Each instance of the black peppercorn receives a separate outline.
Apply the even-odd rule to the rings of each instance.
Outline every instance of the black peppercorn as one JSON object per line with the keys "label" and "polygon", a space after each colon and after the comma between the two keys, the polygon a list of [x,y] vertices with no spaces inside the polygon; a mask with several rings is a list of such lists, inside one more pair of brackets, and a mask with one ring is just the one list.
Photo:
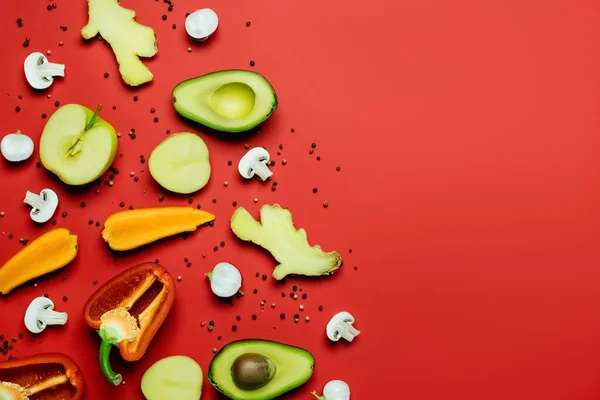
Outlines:
{"label": "black peppercorn", "polygon": [[294,292],[297,291],[297,287],[295,284],[292,288],[292,289]]}
{"label": "black peppercorn", "polygon": [[212,202],[215,203],[217,202],[217,199],[213,199]]}
{"label": "black peppercorn", "polygon": [[257,294],[258,292],[259,291],[255,288],[253,291],[254,294]]}
{"label": "black peppercorn", "polygon": [[259,272],[256,272],[255,275],[255,277],[259,277],[260,276]]}
{"label": "black peppercorn", "polygon": [[227,164],[229,165],[227,166],[231,166],[232,165],[232,161],[230,159]]}
{"label": "black peppercorn", "polygon": [[97,226],[95,227],[99,227],[100,226],[100,222],[97,221],[95,225]]}
{"label": "black peppercorn", "polygon": [[317,188],[313,188],[312,191],[313,193],[317,193],[318,189]]}
{"label": "black peppercorn", "polygon": [[121,206],[119,207],[124,207],[125,205],[124,201],[123,203],[122,201],[119,205]]}
{"label": "black peppercorn", "polygon": [[313,149],[316,148],[316,143],[312,143],[311,146]]}
{"label": "black peppercorn", "polygon": [[237,330],[237,326],[235,325],[232,326],[232,331],[236,332],[235,331]]}
{"label": "black peppercorn", "polygon": [[20,112],[21,111],[21,107],[20,106],[16,106],[15,110],[16,112]]}
{"label": "black peppercorn", "polygon": [[156,124],[159,120],[159,118],[158,117],[154,117],[154,121]]}
{"label": "black peppercorn", "polygon": [[91,219],[89,219],[88,224],[91,225],[92,225],[94,221]]}
{"label": "black peppercorn", "polygon": [[224,247],[225,246],[225,242],[223,240],[220,244],[221,247]]}
{"label": "black peppercorn", "polygon": [[47,117],[47,116],[44,112],[41,117],[43,118],[41,119],[46,119]]}
{"label": "black peppercorn", "polygon": [[281,319],[285,319],[285,313],[281,313],[280,316]]}
{"label": "black peppercorn", "polygon": [[250,27],[251,26],[251,22],[249,21],[247,21],[246,24],[247,27]]}
{"label": "black peppercorn", "polygon": [[253,66],[251,67],[255,66],[255,63],[252,59],[249,64],[251,65],[249,66]]}
{"label": "black peppercorn", "polygon": [[188,204],[192,204],[193,203],[193,199],[191,198],[189,199],[188,200]]}
{"label": "black peppercorn", "polygon": [[160,194],[159,193],[158,198],[159,202],[163,202],[164,200],[164,195]]}
{"label": "black peppercorn", "polygon": [[239,321],[241,320],[241,316],[240,315],[236,315],[236,320]]}
{"label": "black peppercorn", "polygon": [[60,103],[59,101],[55,101],[54,105],[56,106],[54,107],[59,107]]}
{"label": "black peppercorn", "polygon": [[176,27],[176,24],[173,24],[172,27],[172,29],[176,29],[177,25]]}
{"label": "black peppercorn", "polygon": [[63,296],[63,300],[64,302],[68,301],[68,297],[67,296]]}
{"label": "black peppercorn", "polygon": [[237,206],[237,201],[234,201],[232,204],[234,207]]}
{"label": "black peppercorn", "polygon": [[81,207],[85,207],[86,205],[86,203],[82,201],[80,204]]}
{"label": "black peppercorn", "polygon": [[256,320],[257,318],[256,314],[253,314],[252,316],[252,320]]}
{"label": "black peppercorn", "polygon": [[218,250],[218,246],[214,246],[213,250],[216,252]]}
{"label": "black peppercorn", "polygon": [[52,9],[52,5],[48,5],[47,8],[48,11],[51,11]]}
{"label": "black peppercorn", "polygon": [[[138,96],[134,96],[133,99],[134,101],[138,101]],[[132,132],[135,132],[134,128],[133,130],[132,128]]]}
{"label": "black peppercorn", "polygon": [[167,15],[163,14],[162,17],[163,20],[166,20],[167,19]]}
{"label": "black peppercorn", "polygon": [[319,305],[318,310],[321,311],[323,310],[323,306],[321,305]]}
{"label": "black peppercorn", "polygon": [[303,292],[302,299],[306,299],[307,297],[307,295],[308,294],[304,293]]}
{"label": "black peppercorn", "polygon": [[62,213],[62,217],[65,218],[67,216],[67,212],[66,211]]}

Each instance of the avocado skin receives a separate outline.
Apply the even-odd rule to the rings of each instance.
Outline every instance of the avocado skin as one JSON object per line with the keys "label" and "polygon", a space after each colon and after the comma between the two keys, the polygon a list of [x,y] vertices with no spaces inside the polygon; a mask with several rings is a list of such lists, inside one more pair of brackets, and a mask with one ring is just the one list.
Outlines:
{"label": "avocado skin", "polygon": [[[172,93],[172,99],[173,105],[178,114],[185,119],[201,125],[217,133],[222,133],[235,134],[246,133],[258,129],[265,121],[271,117],[278,107],[279,103],[278,97],[272,84],[262,75],[257,72],[239,69],[230,69],[215,71],[210,73],[185,80],[176,85]],[[221,125],[213,123],[209,120],[201,116],[187,110],[178,104],[178,92],[183,88],[200,82],[218,78],[225,75],[231,75],[235,77],[237,73],[240,77],[246,75],[259,77],[262,81],[262,85],[267,88],[271,98],[271,104],[269,109],[257,115],[257,117],[249,123],[234,127],[225,127]],[[239,82],[240,80],[233,79],[231,82]]]}
{"label": "avocado skin", "polygon": [[[300,386],[309,380],[313,373],[315,366],[315,360],[313,355],[305,349],[298,347],[285,344],[280,342],[260,339],[244,339],[231,342],[219,350],[215,354],[209,366],[208,373],[208,378],[210,383],[216,390],[234,400],[246,400],[248,397],[236,397],[232,395],[226,387],[220,387],[215,376],[218,372],[214,367],[215,362],[222,356],[227,353],[230,347],[242,345],[253,345],[258,344],[266,346],[270,346],[286,353],[292,353],[297,352],[310,357],[311,359],[310,367],[305,372],[304,376],[299,380],[288,386],[283,390],[279,390],[273,393],[265,393],[263,397],[249,397],[255,400],[271,400]],[[282,365],[275,363],[278,371],[285,370]],[[260,389],[261,391],[269,387],[268,383]],[[289,374],[297,373],[297,371],[290,371]],[[241,391],[242,389],[235,387],[236,390]],[[248,394],[256,391],[249,390]],[[231,373],[228,369],[227,373]]]}

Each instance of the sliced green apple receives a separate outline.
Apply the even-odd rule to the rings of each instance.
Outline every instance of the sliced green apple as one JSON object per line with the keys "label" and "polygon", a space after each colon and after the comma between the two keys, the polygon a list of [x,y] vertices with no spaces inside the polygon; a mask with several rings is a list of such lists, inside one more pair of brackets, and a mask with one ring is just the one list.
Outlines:
{"label": "sliced green apple", "polygon": [[141,389],[143,394],[147,400],[162,400],[166,399],[189,400],[196,400],[200,399],[203,380],[203,374],[201,368],[196,361],[186,356],[172,356],[160,360],[151,366],[144,374],[141,381]]}
{"label": "sliced green apple", "polygon": [[196,192],[206,185],[211,175],[211,169],[209,157],[209,151],[204,141],[197,134],[185,132],[172,135],[159,144],[152,152],[149,159],[149,169],[152,176],[162,187],[172,192],[186,194]]}
{"label": "sliced green apple", "polygon": [[97,115],[101,107],[95,112],[84,106],[75,104],[69,104],[60,108],[53,114],[44,127],[40,141],[40,158],[44,167],[56,175],[65,183],[69,185],[83,185],[91,182],[98,178],[109,168],[115,157],[117,148],[117,136],[113,127]]}

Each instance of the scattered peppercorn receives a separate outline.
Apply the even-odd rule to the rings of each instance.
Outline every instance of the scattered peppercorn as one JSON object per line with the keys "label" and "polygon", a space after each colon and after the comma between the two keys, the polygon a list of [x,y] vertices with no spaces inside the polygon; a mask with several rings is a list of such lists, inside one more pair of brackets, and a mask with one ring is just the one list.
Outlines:
{"label": "scattered peppercorn", "polygon": [[255,63],[252,59],[249,64],[251,65],[249,66],[253,66],[251,67],[255,66]]}
{"label": "scattered peppercorn", "polygon": [[163,20],[166,20],[167,19],[167,15],[163,14],[162,17]]}
{"label": "scattered peppercorn", "polygon": [[217,199],[215,198],[211,201],[214,203],[218,202],[217,201]]}
{"label": "scattered peppercorn", "polygon": [[280,319],[285,319],[285,313],[281,313],[280,315]]}
{"label": "scattered peppercorn", "polygon": [[94,280],[93,283],[95,285],[97,285],[98,281],[96,280]]}
{"label": "scattered peppercorn", "polygon": [[201,204],[197,204],[197,209],[201,209]]}
{"label": "scattered peppercorn", "polygon": [[267,275],[265,274],[262,275],[262,280],[267,280]]}
{"label": "scattered peppercorn", "polygon": [[251,26],[251,22],[249,21],[246,22],[246,27],[250,27]]}
{"label": "scattered peppercorn", "polygon": [[48,11],[51,11],[52,9],[52,5],[48,5],[47,8]]}
{"label": "scattered peppercorn", "polygon": [[221,247],[224,247],[225,246],[225,242],[223,240],[220,244]]}
{"label": "scattered peppercorn", "polygon": [[[137,95],[133,97],[133,99],[134,101],[138,101],[138,96]],[[132,133],[133,132],[136,130],[132,129]]]}
{"label": "scattered peppercorn", "polygon": [[358,266],[354,266],[354,270],[357,271],[358,270]]}
{"label": "scattered peppercorn", "polygon": [[21,107],[20,106],[16,106],[15,109],[16,112],[20,112],[21,111]]}
{"label": "scattered peppercorn", "polygon": [[249,144],[245,144],[244,147],[245,149],[249,149],[250,145]]}
{"label": "scattered peppercorn", "polygon": [[339,167],[340,166],[336,167],[336,171],[338,172],[342,169]]}
{"label": "scattered peppercorn", "polygon": [[191,262],[187,262],[186,266],[187,264],[187,267],[191,267],[192,263]]}
{"label": "scattered peppercorn", "polygon": [[176,29],[177,25],[176,27],[176,24],[173,24],[172,27],[172,29]]}
{"label": "scattered peppercorn", "polygon": [[232,204],[233,207],[237,206],[237,201],[233,201]]}
{"label": "scattered peppercorn", "polygon": [[213,250],[216,252],[217,250],[218,252],[218,246],[214,246]]}
{"label": "scattered peppercorn", "polygon": [[232,165],[232,161],[230,159],[227,164],[229,165],[227,166],[231,166]]}
{"label": "scattered peppercorn", "polygon": [[62,217],[65,218],[67,216],[67,212],[66,211],[62,213]]}
{"label": "scattered peppercorn", "polygon": [[97,227],[101,226],[100,225],[100,222],[97,221],[95,225]]}
{"label": "scattered peppercorn", "polygon": [[296,285],[295,284],[292,288],[292,289],[294,292],[298,290],[296,289],[298,289]]}
{"label": "scattered peppercorn", "polygon": [[131,205],[127,208],[129,208],[129,210],[133,210],[134,209],[133,205]]}
{"label": "scattered peppercorn", "polygon": [[41,168],[41,163],[40,162],[36,162],[36,168]]}
{"label": "scattered peppercorn", "polygon": [[255,288],[253,291],[254,294],[257,294],[258,292],[259,291]]}
{"label": "scattered peppercorn", "polygon": [[313,149],[316,148],[317,144],[316,146],[316,143],[312,143],[311,146]]}
{"label": "scattered peppercorn", "polygon": [[241,316],[240,315],[236,315],[236,320],[239,321],[241,320]]}
{"label": "scattered peppercorn", "polygon": [[159,118],[158,117],[154,117],[154,121],[156,124],[159,120]]}
{"label": "scattered peppercorn", "polygon": [[252,320],[256,320],[257,318],[256,314],[253,314],[252,316]]}
{"label": "scattered peppercorn", "polygon": [[319,305],[318,310],[321,311],[323,310],[323,306],[321,305]]}
{"label": "scattered peppercorn", "polygon": [[125,205],[124,201],[123,203],[122,201],[119,205],[121,206],[119,207],[124,207]]}
{"label": "scattered peppercorn", "polygon": [[59,101],[55,101],[54,105],[56,106],[54,107],[59,107],[60,103]]}
{"label": "scattered peppercorn", "polygon": [[68,301],[68,297],[67,296],[63,296],[63,300],[64,302]]}
{"label": "scattered peppercorn", "polygon": [[306,299],[307,297],[307,295],[308,294],[304,293],[303,292],[302,299]]}
{"label": "scattered peppercorn", "polygon": [[88,224],[91,225],[95,222],[91,219],[89,219]]}
{"label": "scattered peppercorn", "polygon": [[318,161],[320,161],[321,158],[319,157],[321,156],[317,156],[316,159]]}
{"label": "scattered peppercorn", "polygon": [[42,119],[46,119],[47,117],[48,116],[44,113],[41,115]]}
{"label": "scattered peppercorn", "polygon": [[256,272],[255,275],[255,277],[259,277],[260,276],[259,272]]}
{"label": "scattered peppercorn", "polygon": [[164,200],[164,195],[160,194],[159,193],[158,198],[159,202],[163,202]]}
{"label": "scattered peppercorn", "polygon": [[326,208],[328,207],[328,201],[324,201],[323,203],[323,207]]}

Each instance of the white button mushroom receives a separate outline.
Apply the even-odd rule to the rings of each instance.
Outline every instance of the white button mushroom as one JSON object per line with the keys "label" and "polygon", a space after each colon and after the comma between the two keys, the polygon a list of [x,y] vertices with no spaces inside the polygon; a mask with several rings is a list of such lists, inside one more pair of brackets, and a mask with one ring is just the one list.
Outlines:
{"label": "white button mushroom", "polygon": [[332,317],[332,318],[327,325],[326,330],[328,338],[332,341],[339,341],[340,338],[343,338],[348,341],[352,342],[354,338],[360,334],[360,331],[353,327],[354,319],[352,315],[347,312],[340,312]]}
{"label": "white button mushroom", "polygon": [[257,147],[248,151],[241,159],[238,165],[239,172],[245,179],[249,179],[256,175],[263,181],[264,181],[274,174],[266,167],[270,160],[270,156],[267,150],[261,147]]}
{"label": "white button mushroom", "polygon": [[234,296],[237,293],[241,286],[242,278],[240,271],[236,267],[229,263],[225,262],[221,262],[214,267],[213,271],[206,274],[211,283],[211,288],[214,294],[220,297],[226,298]]}
{"label": "white button mushroom", "polygon": [[34,143],[31,138],[17,130],[17,132],[4,136],[0,143],[0,150],[4,158],[11,162],[20,162],[28,159],[32,154],[34,150]]}
{"label": "white button mushroom", "polygon": [[31,87],[38,90],[46,89],[51,86],[54,80],[54,77],[65,77],[65,65],[63,64],[50,63],[45,55],[39,52],[33,52],[25,59],[24,68],[26,78]]}
{"label": "white button mushroom", "polygon": [[26,311],[24,320],[26,328],[33,334],[41,333],[48,325],[62,325],[66,324],[68,317],[67,313],[63,312],[57,312],[53,311],[54,307],[54,303],[49,298],[43,297],[38,297],[33,300]]}
{"label": "white button mushroom", "polygon": [[47,188],[40,191],[40,196],[27,190],[26,196],[23,202],[31,206],[32,208],[30,216],[33,221],[39,223],[44,223],[51,219],[58,206],[58,195],[52,190]]}
{"label": "white button mushroom", "polygon": [[323,396],[318,396],[316,391],[311,393],[319,400],[350,400],[350,389],[348,384],[343,381],[339,380],[332,380],[325,385],[323,391]]}
{"label": "white button mushroom", "polygon": [[207,40],[216,30],[218,26],[218,16],[214,11],[208,8],[200,9],[190,14],[186,19],[185,24],[188,35],[193,39],[199,41]]}

